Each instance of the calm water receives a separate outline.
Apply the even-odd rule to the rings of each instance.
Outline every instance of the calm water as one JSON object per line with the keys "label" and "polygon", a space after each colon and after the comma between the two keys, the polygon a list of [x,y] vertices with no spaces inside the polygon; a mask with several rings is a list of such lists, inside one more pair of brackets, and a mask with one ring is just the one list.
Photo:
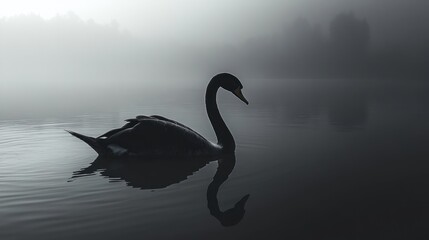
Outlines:
{"label": "calm water", "polygon": [[111,109],[63,114],[53,114],[37,118],[2,115],[0,121],[0,239],[117,239],[125,236],[129,239],[295,239],[428,239],[429,216],[429,110],[426,103],[429,87],[419,84],[404,86],[398,84],[332,85],[306,84],[289,85],[261,92],[250,86],[246,92],[250,105],[246,106],[227,94],[220,93],[220,109],[237,142],[236,155],[228,158],[206,162],[196,160],[181,164],[173,160],[162,162],[122,162],[97,159],[95,152],[82,142],[66,133],[65,128],[95,137],[123,124],[123,120],[139,114],[157,114],[178,120],[213,140],[214,135],[202,104],[189,100],[149,101],[117,106]]}

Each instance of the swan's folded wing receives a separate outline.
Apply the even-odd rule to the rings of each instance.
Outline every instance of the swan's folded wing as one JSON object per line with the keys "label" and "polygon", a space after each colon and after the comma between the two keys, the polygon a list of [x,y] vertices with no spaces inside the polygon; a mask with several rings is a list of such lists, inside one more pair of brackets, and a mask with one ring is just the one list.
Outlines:
{"label": "swan's folded wing", "polygon": [[96,138],[99,139],[106,139],[121,131],[125,129],[131,128],[138,124],[140,122],[138,121],[131,121],[125,120],[128,122],[125,125],[120,128],[114,129],[109,131],[102,135]]}
{"label": "swan's folded wing", "polygon": [[166,154],[171,153],[172,155],[177,154],[186,154],[189,152],[193,152],[210,148],[210,142],[188,127],[174,123],[173,122],[156,118],[147,118],[149,119],[140,120],[138,124],[131,128],[125,129],[116,133],[106,140],[106,144],[110,144],[119,146],[127,150],[128,152],[144,154]]}
{"label": "swan's folded wing", "polygon": [[192,131],[193,131],[192,129],[178,122],[168,118],[158,115],[144,116],[146,115],[139,115],[134,118],[128,119],[124,121],[130,122],[138,122],[144,120],[155,119],[163,121],[166,121],[180,126],[188,129]]}
{"label": "swan's folded wing", "polygon": [[134,118],[124,120],[126,121],[129,122],[140,122],[138,121],[143,120],[150,119],[151,117],[143,115],[139,115]]}
{"label": "swan's folded wing", "polygon": [[167,118],[162,116],[157,115],[153,115],[149,117],[155,118],[160,120],[169,122],[180,126],[188,129],[192,131],[193,131],[192,129],[178,122]]}

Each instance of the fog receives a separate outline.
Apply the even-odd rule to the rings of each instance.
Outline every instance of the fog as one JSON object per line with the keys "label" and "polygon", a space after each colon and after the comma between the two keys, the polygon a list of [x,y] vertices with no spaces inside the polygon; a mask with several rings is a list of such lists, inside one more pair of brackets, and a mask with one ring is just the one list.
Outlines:
{"label": "fog", "polygon": [[179,58],[185,56],[192,58],[191,54],[183,53],[183,49],[177,46],[173,47],[165,44],[148,43],[145,39],[137,38],[119,29],[118,25],[112,24],[103,25],[90,21],[84,21],[74,14],[70,13],[47,20],[35,15],[22,15],[5,19],[0,22],[1,36],[0,43],[1,55],[0,59],[1,95],[1,106],[3,111],[23,109],[27,111],[36,108],[61,108],[74,106],[105,105],[120,101],[125,95],[132,100],[132,95],[150,95],[156,89],[169,88],[181,89],[183,85],[174,80],[182,76],[186,76],[188,80],[187,87],[196,73],[190,72],[183,74],[185,69],[189,70],[188,60]]}
{"label": "fog", "polygon": [[116,0],[78,0],[74,1],[56,0],[41,0],[37,1],[25,0],[15,0],[7,3],[3,2],[0,11],[0,17],[8,17],[21,14],[35,13],[47,19],[57,16],[58,14],[63,15],[70,11],[76,14],[85,21],[92,19],[99,23],[104,24],[117,21],[122,29],[126,29],[136,35],[159,40],[171,39],[203,44],[205,42],[232,43],[240,44],[247,39],[253,37],[270,35],[284,28],[285,24],[294,20],[299,17],[305,17],[314,22],[326,27],[335,15],[341,12],[353,11],[359,16],[368,20],[374,30],[373,36],[376,41],[382,42],[395,38],[399,41],[422,41],[407,36],[418,36],[428,31],[424,24],[428,19],[427,11],[429,3],[423,0],[380,0],[376,1],[366,0],[355,1],[349,0],[286,0],[248,1],[240,0],[231,2],[224,0],[202,2],[189,0],[178,1],[170,0],[155,1],[147,0],[130,0],[125,2]]}
{"label": "fog", "polygon": [[[429,101],[429,0],[206,0],[37,0],[0,1],[0,239],[77,239],[118,239],[126,233],[129,239],[266,239],[322,239],[428,239],[429,209],[428,179]],[[210,163],[191,154],[182,162],[168,151],[183,152],[180,148],[195,143],[192,148],[201,156],[198,146],[209,146],[199,135],[216,143],[216,131],[225,133],[224,122],[228,127],[236,143],[235,154],[222,147],[212,152],[229,151]],[[217,115],[216,108],[205,109],[204,93],[210,78],[221,72],[230,72],[240,79],[248,106],[228,91],[218,90],[217,102],[223,121]],[[113,136],[84,141],[106,147],[106,153],[133,156],[134,152],[167,154],[166,161],[153,161],[152,156],[143,156],[140,161],[118,161],[100,156],[83,142],[67,133],[64,129],[94,137],[109,132]],[[195,133],[168,123],[161,135],[144,121],[129,130],[124,121],[139,115],[159,115],[194,129]]]}
{"label": "fog", "polygon": [[307,0],[303,1],[221,1],[198,2],[194,1],[77,1],[71,2],[46,0],[36,3],[29,1],[16,1],[4,5],[0,11],[0,108],[2,112],[20,112],[48,108],[68,109],[92,105],[110,106],[121,101],[160,95],[172,98],[182,89],[199,91],[194,97],[201,97],[206,84],[213,75],[219,72],[231,72],[247,82],[249,88],[294,79],[342,79],[346,81],[377,81],[381,79],[405,81],[426,79],[429,74],[425,64],[429,59],[429,27],[427,29],[429,2],[421,0],[403,1],[399,0],[359,1],[328,0],[324,1]]}

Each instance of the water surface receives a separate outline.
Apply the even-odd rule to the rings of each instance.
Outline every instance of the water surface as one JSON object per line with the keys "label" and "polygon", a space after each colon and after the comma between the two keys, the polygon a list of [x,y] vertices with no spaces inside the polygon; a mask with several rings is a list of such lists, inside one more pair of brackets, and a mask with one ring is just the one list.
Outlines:
{"label": "water surface", "polygon": [[[53,114],[34,117],[15,114],[1,115],[0,124],[0,239],[117,239],[125,236],[129,239],[260,239],[424,239],[428,237],[429,209],[428,177],[429,163],[429,111],[425,102],[428,88],[421,84],[403,86],[399,84],[308,84],[292,83],[279,88],[259,90],[251,87],[244,91],[251,104],[247,106],[225,93],[220,93],[219,107],[237,142],[235,163],[229,158],[204,162],[197,161],[179,164],[173,160],[164,164],[150,163],[94,162],[97,157],[94,151],[82,142],[66,133],[64,128],[92,136],[98,136],[110,129],[123,125],[123,120],[139,114],[158,114],[174,119],[192,128],[211,140],[215,138],[201,102],[181,98],[162,101],[144,101],[118,105],[109,109]],[[229,212],[240,199],[245,198],[250,195],[242,211]],[[194,95],[193,90],[183,94]],[[221,213],[215,211],[217,204]]]}

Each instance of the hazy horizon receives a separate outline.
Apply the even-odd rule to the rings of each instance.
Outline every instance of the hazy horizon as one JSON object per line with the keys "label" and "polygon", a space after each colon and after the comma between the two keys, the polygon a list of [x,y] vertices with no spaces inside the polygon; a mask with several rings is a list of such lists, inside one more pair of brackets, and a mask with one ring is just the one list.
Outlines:
{"label": "hazy horizon", "polygon": [[195,2],[154,1],[84,1],[71,2],[46,0],[35,3],[31,1],[16,1],[3,5],[0,12],[0,106],[2,110],[17,111],[31,101],[33,106],[60,106],[74,102],[76,106],[100,102],[109,103],[128,98],[162,93],[168,89],[198,89],[202,92],[210,78],[220,72],[231,72],[247,82],[248,87],[264,86],[268,88],[276,82],[302,78],[319,79],[339,78],[348,81],[375,79],[401,79],[406,82],[416,78],[425,79],[429,74],[425,64],[429,58],[429,30],[424,25],[429,19],[424,10],[429,3],[417,0],[407,1],[345,1],[331,0],[321,3],[317,1],[275,1],[253,2],[236,1],[230,4],[225,1],[199,3]]}

